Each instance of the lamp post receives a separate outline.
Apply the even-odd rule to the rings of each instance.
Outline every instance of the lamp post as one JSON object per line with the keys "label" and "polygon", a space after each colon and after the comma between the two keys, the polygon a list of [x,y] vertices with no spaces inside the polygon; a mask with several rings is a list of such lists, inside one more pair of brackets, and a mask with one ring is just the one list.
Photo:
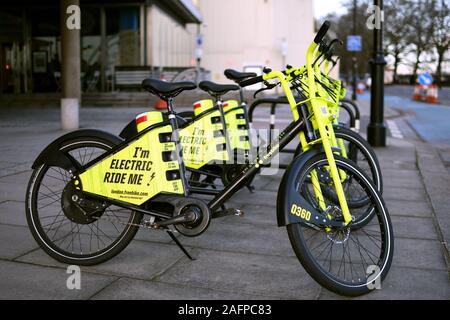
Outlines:
{"label": "lamp post", "polygon": [[380,16],[375,19],[380,19],[379,23],[373,30],[373,55],[371,61],[370,60],[372,81],[371,92],[371,107],[370,122],[367,131],[368,142],[373,146],[382,147],[386,146],[386,127],[384,121],[384,68],[386,64],[383,49],[383,0],[374,0],[374,5],[380,9]]}
{"label": "lamp post", "polygon": [[[356,91],[357,89],[357,75],[356,77],[357,71],[357,65],[356,52],[353,52],[352,61],[352,67],[353,73],[352,78],[352,85],[353,89],[352,96],[352,100],[356,101],[357,99]],[[356,35],[357,28],[356,24],[357,12],[357,0],[353,0],[353,35]]]}

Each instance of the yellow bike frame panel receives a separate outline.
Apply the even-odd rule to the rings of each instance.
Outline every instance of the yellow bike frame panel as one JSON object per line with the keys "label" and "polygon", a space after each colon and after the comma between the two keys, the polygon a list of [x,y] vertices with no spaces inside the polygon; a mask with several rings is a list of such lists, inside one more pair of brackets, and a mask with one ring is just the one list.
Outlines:
{"label": "yellow bike frame panel", "polygon": [[136,121],[137,131],[140,132],[151,125],[163,122],[164,121],[162,112],[157,111],[149,111],[151,112],[146,112],[141,114],[136,117]]}
{"label": "yellow bike frame panel", "polygon": [[206,111],[213,108],[214,107],[214,103],[213,100],[209,99],[206,99],[195,102],[193,105],[194,107],[194,115],[197,116],[205,111]]}
{"label": "yellow bike frame panel", "polygon": [[227,100],[223,105],[225,115],[225,119],[227,128],[227,132],[229,136],[230,146],[232,150],[238,149],[241,150],[250,150],[250,146],[249,133],[247,127],[247,123],[244,109],[240,107],[238,101],[234,100]]}
{"label": "yellow bike frame panel", "polygon": [[220,122],[220,111],[215,110],[201,117],[188,126],[180,130],[179,134],[183,153],[184,162],[186,167],[194,169],[198,169],[207,164],[215,162],[222,163],[229,160],[229,158],[226,146],[226,139],[224,135],[224,128],[222,122]]}
{"label": "yellow bike frame panel", "polygon": [[[79,175],[83,191],[112,199],[118,200],[137,205],[140,205],[160,193],[183,194],[184,190],[179,171],[179,165],[177,161],[172,161],[170,155],[175,149],[175,142],[160,142],[160,134],[172,134],[171,126],[163,126],[152,130],[146,133],[135,141],[119,151],[109,156],[93,166],[83,173]],[[168,157],[163,157],[165,153]]]}
{"label": "yellow bike frame panel", "polygon": [[[182,147],[184,164],[187,168],[198,169],[207,164],[215,162],[222,163],[229,160],[227,149],[225,148],[226,142],[225,136],[223,135],[224,129],[220,119],[220,111],[214,110],[202,116],[186,127],[179,131],[180,142]],[[141,115],[136,120],[138,132],[140,132],[149,126],[159,122],[163,121],[163,113],[156,111],[146,113],[146,118]],[[202,100],[202,106],[206,108],[202,111],[206,111],[213,107],[213,106],[206,102],[209,100]]]}

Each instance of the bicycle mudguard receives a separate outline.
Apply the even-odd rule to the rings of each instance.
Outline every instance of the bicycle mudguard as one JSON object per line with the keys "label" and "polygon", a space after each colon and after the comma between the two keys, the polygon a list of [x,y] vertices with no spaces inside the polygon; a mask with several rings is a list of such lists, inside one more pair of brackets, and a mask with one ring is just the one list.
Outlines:
{"label": "bicycle mudguard", "polygon": [[138,132],[135,119],[133,119],[123,128],[119,135],[119,137],[123,138],[125,140],[130,140],[130,139],[138,134]]}
{"label": "bicycle mudguard", "polygon": [[48,145],[39,155],[34,162],[32,166],[33,169],[43,164],[59,167],[69,170],[73,171],[74,167],[73,160],[66,154],[60,150],[61,147],[64,142],[80,137],[93,137],[112,142],[116,144],[123,142],[123,140],[116,136],[107,132],[99,130],[87,129],[83,129],[68,133],[58,138]]}
{"label": "bicycle mudguard", "polygon": [[296,183],[295,179],[308,161],[317,155],[323,153],[320,147],[313,147],[313,148],[301,154],[293,160],[286,170],[281,181],[277,196],[277,223],[279,227],[295,223],[310,223],[316,225],[343,227],[343,223],[340,221],[329,220],[324,213],[320,212],[316,209],[295,189]]}

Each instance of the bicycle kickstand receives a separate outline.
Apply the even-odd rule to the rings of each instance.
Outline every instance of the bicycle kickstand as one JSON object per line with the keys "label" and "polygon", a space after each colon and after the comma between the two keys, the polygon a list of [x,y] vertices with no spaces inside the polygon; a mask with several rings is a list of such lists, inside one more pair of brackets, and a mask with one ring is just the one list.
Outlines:
{"label": "bicycle kickstand", "polygon": [[181,243],[176,237],[173,233],[172,231],[167,231],[168,234],[171,238],[181,250],[191,261],[197,260],[191,256],[184,247]]}

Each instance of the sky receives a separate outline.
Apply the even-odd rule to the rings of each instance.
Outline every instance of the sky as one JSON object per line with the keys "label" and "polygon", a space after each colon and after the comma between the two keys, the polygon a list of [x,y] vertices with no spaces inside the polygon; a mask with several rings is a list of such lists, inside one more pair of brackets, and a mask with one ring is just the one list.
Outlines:
{"label": "sky", "polygon": [[344,13],[347,11],[346,10],[342,5],[343,0],[313,0],[314,12],[314,17],[316,18],[320,18],[328,14],[329,13],[335,12],[340,13]]}

